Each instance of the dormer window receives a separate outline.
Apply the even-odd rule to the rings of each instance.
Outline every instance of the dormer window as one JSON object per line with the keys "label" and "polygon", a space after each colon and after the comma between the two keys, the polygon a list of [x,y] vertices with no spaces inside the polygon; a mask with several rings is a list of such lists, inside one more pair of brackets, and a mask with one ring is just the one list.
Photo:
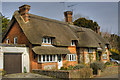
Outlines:
{"label": "dormer window", "polygon": [[17,37],[15,37],[14,40],[14,44],[17,44]]}
{"label": "dormer window", "polygon": [[51,44],[52,42],[52,38],[48,37],[44,37],[42,41],[42,43],[44,43]]}
{"label": "dormer window", "polygon": [[9,39],[7,39],[7,44],[9,44]]}
{"label": "dormer window", "polygon": [[75,46],[75,41],[72,41],[71,44],[71,46]]}

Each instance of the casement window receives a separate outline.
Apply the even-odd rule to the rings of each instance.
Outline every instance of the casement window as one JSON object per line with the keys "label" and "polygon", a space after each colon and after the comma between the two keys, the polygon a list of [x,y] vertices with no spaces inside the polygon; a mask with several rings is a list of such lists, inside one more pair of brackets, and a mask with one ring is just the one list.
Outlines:
{"label": "casement window", "polygon": [[107,45],[105,45],[105,48],[107,48]]}
{"label": "casement window", "polygon": [[83,50],[86,52],[88,52],[88,49],[86,48]]}
{"label": "casement window", "polygon": [[95,49],[92,49],[93,52],[95,52]]}
{"label": "casement window", "polygon": [[70,61],[76,61],[76,54],[67,54],[67,60]]}
{"label": "casement window", "polygon": [[72,41],[71,44],[71,46],[75,46],[75,41]]}
{"label": "casement window", "polygon": [[89,53],[92,53],[92,49],[90,47],[88,50]]}
{"label": "casement window", "polygon": [[103,59],[107,59],[107,54],[103,54]]}
{"label": "casement window", "polygon": [[9,39],[7,39],[7,44],[9,44]]}
{"label": "casement window", "polygon": [[38,55],[38,62],[56,62],[57,60],[57,55]]}
{"label": "casement window", "polygon": [[52,44],[52,38],[48,37],[44,37],[42,41],[42,43]]}
{"label": "casement window", "polygon": [[15,37],[14,40],[14,44],[17,44],[17,37]]}

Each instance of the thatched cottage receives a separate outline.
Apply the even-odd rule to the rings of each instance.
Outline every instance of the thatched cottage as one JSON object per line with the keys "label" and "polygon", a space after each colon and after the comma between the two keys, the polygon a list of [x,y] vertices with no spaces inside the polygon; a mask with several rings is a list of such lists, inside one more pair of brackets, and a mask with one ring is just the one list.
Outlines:
{"label": "thatched cottage", "polygon": [[[104,62],[109,61],[109,56],[108,45],[109,45],[101,36],[90,29],[76,26],[72,24],[72,13],[73,12],[69,11],[64,12],[65,18],[65,22],[63,22],[35,15],[29,13],[30,7],[29,5],[24,5],[20,7],[19,6],[19,10],[14,12],[13,16],[3,36],[3,40],[1,41],[7,46],[3,46],[3,49],[1,54],[3,60],[2,65],[3,63],[2,68],[8,72],[9,73],[14,73],[23,72],[26,68],[27,72],[28,72],[32,70],[33,69],[59,69],[63,66],[67,67],[67,66],[71,65],[75,65],[79,63],[83,63],[88,64],[92,62],[96,61],[96,52],[97,52],[99,56],[99,60],[103,61]],[[20,45],[25,45],[23,46]]]}

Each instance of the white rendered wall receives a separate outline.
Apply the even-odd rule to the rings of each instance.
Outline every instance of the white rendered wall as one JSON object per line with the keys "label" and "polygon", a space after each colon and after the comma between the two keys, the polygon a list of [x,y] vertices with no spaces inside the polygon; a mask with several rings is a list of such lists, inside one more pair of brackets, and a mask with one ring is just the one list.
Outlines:
{"label": "white rendered wall", "polygon": [[2,51],[0,53],[0,69],[3,69],[3,63],[4,65],[3,57],[4,53],[9,53],[7,54],[12,53],[16,53],[14,54],[21,53],[22,55],[22,72],[24,72],[24,68],[25,66],[28,73],[29,71],[29,48],[25,47],[2,47]]}

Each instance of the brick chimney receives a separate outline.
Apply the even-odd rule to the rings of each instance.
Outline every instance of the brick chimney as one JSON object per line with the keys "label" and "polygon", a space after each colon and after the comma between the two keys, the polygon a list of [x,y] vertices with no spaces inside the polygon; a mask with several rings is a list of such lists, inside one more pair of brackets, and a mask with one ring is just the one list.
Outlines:
{"label": "brick chimney", "polygon": [[25,22],[29,21],[29,14],[28,14],[31,6],[24,4],[26,5],[23,5],[19,7],[19,11]]}
{"label": "brick chimney", "polygon": [[97,26],[96,29],[96,33],[100,34],[100,26]]}
{"label": "brick chimney", "polygon": [[66,11],[65,13],[64,11],[65,21],[66,22],[69,24],[72,24],[72,13],[73,15],[72,11]]}

